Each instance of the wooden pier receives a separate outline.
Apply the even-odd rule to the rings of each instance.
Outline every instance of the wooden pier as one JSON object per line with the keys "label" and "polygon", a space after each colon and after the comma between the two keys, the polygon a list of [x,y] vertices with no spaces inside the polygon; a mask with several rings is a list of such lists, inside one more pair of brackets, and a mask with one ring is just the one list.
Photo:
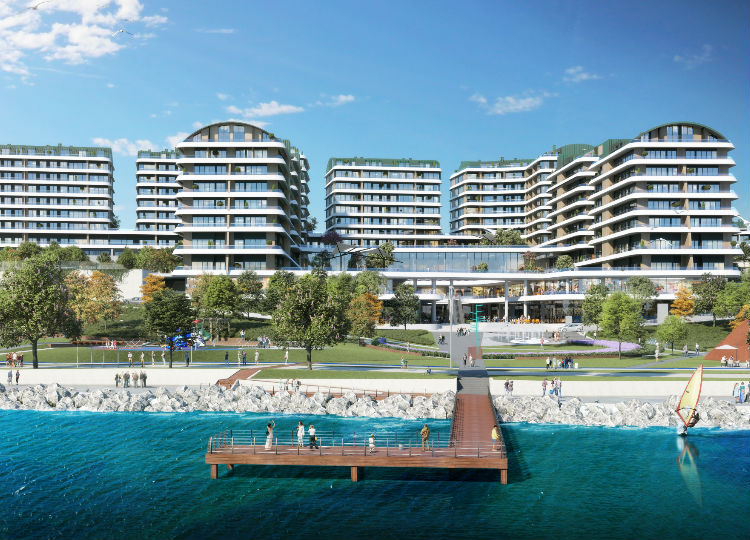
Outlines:
{"label": "wooden pier", "polygon": [[506,449],[502,438],[494,445],[489,435],[495,422],[495,412],[490,399],[486,371],[475,371],[459,374],[459,388],[449,437],[431,437],[428,445],[423,449],[421,439],[415,434],[407,438],[375,432],[376,444],[371,448],[368,436],[352,436],[318,431],[317,436],[320,447],[310,449],[307,431],[301,447],[293,433],[275,437],[266,448],[264,433],[226,430],[210,437],[205,458],[212,479],[218,478],[220,465],[226,465],[229,470],[236,465],[273,465],[350,467],[352,481],[359,481],[364,467],[394,467],[498,470],[501,484],[508,483],[508,463]]}

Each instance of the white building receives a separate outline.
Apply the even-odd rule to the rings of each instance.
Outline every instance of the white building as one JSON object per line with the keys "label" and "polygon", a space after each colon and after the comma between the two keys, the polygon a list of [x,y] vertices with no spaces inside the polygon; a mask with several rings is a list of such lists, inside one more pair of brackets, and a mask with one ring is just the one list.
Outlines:
{"label": "white building", "polygon": [[441,170],[438,161],[428,160],[361,158],[331,158],[328,163],[326,175],[326,230],[335,232],[342,237],[344,242],[362,246],[375,246],[387,241],[395,245],[435,245],[441,232],[440,202]]}

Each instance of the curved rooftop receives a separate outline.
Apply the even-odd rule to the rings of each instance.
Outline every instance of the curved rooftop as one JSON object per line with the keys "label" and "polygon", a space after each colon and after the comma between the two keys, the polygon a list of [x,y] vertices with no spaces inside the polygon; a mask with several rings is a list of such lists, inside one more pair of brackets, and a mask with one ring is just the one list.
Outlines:
{"label": "curved rooftop", "polygon": [[727,138],[720,133],[714,129],[708,126],[696,122],[684,121],[679,121],[677,122],[670,122],[661,124],[639,133],[635,138],[640,138],[640,136],[648,133],[652,131],[671,126],[687,126],[698,127],[708,131],[718,139],[726,140]]}

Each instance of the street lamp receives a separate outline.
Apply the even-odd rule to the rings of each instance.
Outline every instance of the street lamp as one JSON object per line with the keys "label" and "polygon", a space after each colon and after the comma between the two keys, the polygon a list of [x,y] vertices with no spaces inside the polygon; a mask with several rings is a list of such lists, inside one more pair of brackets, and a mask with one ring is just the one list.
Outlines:
{"label": "street lamp", "polygon": [[454,289],[453,285],[449,285],[449,291],[448,295],[449,305],[449,325],[450,329],[449,334],[449,368],[452,369],[452,346],[453,324],[453,301]]}

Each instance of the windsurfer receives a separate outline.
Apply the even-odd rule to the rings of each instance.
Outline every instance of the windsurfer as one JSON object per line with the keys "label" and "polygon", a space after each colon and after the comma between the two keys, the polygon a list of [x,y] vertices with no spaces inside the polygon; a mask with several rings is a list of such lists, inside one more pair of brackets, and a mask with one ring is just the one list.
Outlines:
{"label": "windsurfer", "polygon": [[687,424],[686,426],[687,428],[691,428],[695,426],[700,420],[700,417],[698,412],[696,411],[693,415],[690,420]]}

